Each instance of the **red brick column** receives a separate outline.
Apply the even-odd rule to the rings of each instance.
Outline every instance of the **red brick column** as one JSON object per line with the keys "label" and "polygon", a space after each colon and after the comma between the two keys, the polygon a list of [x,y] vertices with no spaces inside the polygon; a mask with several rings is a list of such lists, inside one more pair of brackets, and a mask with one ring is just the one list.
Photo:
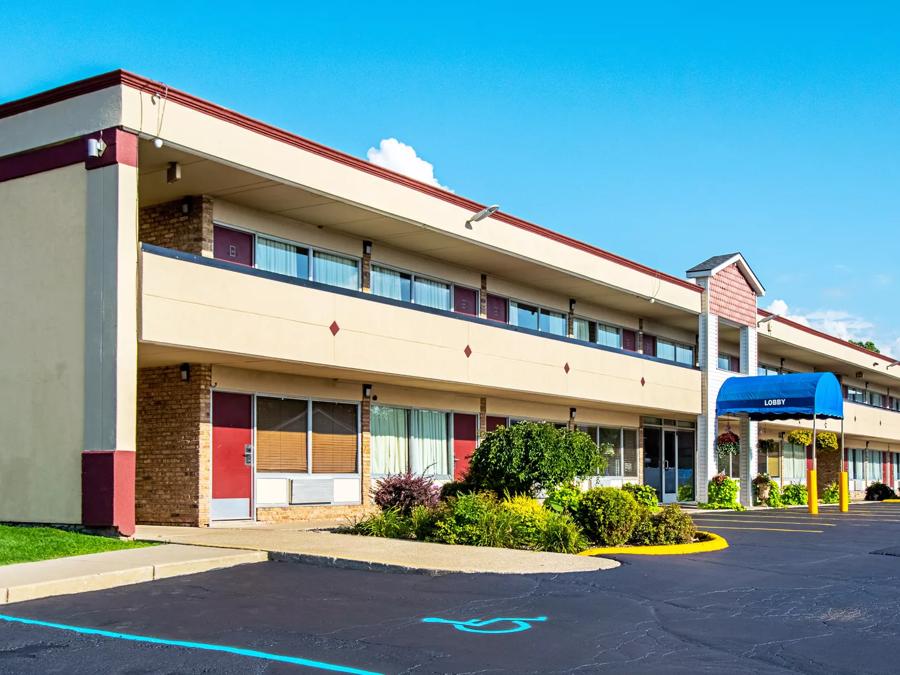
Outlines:
{"label": "red brick column", "polygon": [[372,504],[371,489],[371,400],[364,398],[361,402],[360,412],[361,428],[361,465],[360,469],[361,481],[361,502],[364,506]]}

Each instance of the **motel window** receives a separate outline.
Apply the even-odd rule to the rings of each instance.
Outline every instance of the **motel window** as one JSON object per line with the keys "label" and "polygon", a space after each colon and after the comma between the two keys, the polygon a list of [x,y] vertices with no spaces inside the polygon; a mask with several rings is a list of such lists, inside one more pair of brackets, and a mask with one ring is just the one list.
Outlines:
{"label": "motel window", "polygon": [[371,270],[371,292],[376,295],[406,302],[412,302],[412,275],[377,265],[373,264]]}
{"label": "motel window", "polygon": [[619,349],[622,349],[622,334],[620,328],[601,323],[597,323],[596,328],[596,341],[598,344]]}
{"label": "motel window", "polygon": [[540,323],[539,328],[541,332],[545,332],[561,336],[565,336],[567,332],[566,322],[566,316],[562,313],[541,309],[540,312]]}
{"label": "motel window", "polygon": [[312,473],[357,473],[358,426],[357,421],[357,406],[353,404],[322,402],[312,402],[312,438],[311,447]]}
{"label": "motel window", "polygon": [[675,344],[676,356],[675,361],[685,365],[694,366],[694,347],[680,344]]}
{"label": "motel window", "polygon": [[851,402],[862,403],[866,403],[866,395],[864,390],[854,387],[848,387],[846,396],[847,400]]}
{"label": "motel window", "polygon": [[674,342],[661,338],[656,338],[656,357],[666,360],[671,361],[690,366],[694,366],[694,347]]}
{"label": "motel window", "polygon": [[873,406],[880,407],[884,407],[884,397],[881,393],[871,391],[867,392],[868,396],[868,404]]}
{"label": "motel window", "polygon": [[870,483],[876,481],[880,482],[883,481],[883,474],[882,453],[879,451],[866,451],[866,481]]}
{"label": "motel window", "polygon": [[257,396],[256,402],[256,472],[291,472],[306,473],[308,465],[308,449],[307,445],[308,423],[308,401],[304,400]]}
{"label": "motel window", "polygon": [[444,477],[450,477],[450,462],[449,458],[450,436],[449,430],[450,416],[447,412],[379,406],[373,406],[371,412],[371,458],[373,475],[385,475],[407,472]]}
{"label": "motel window", "polygon": [[509,324],[538,331],[539,325],[539,311],[537,307],[514,301],[509,301]]}
{"label": "motel window", "polygon": [[780,374],[778,369],[774,367],[765,365],[759,365],[757,370],[759,376],[774,376]]}
{"label": "motel window", "polygon": [[657,357],[663,359],[673,361],[675,360],[675,344],[663,339],[658,339],[657,344]]}
{"label": "motel window", "polygon": [[890,409],[896,411],[900,411],[900,398],[896,397],[891,397],[890,402]]}
{"label": "motel window", "polygon": [[416,304],[437,309],[450,310],[451,306],[451,288],[450,284],[443,282],[416,276],[413,285],[413,302]]}
{"label": "motel window", "polygon": [[604,476],[609,477],[636,477],[638,461],[637,454],[637,429],[599,427],[591,425],[577,425],[577,429],[589,434],[598,446],[608,443],[613,446],[614,454],[609,459]]}
{"label": "motel window", "polygon": [[863,481],[865,478],[864,464],[865,458],[865,451],[858,449],[848,449],[847,454],[849,479]]}
{"label": "motel window", "polygon": [[806,448],[801,445],[796,445],[789,443],[784,443],[782,462],[783,476],[782,476],[784,484],[792,483],[805,483],[807,462],[806,455]]}
{"label": "motel window", "polygon": [[718,368],[722,370],[733,372],[740,372],[740,361],[739,357],[720,353],[718,356]]}
{"label": "motel window", "polygon": [[590,341],[590,334],[591,322],[586,319],[578,317],[573,318],[573,337],[578,340],[585,341],[585,342]]}
{"label": "motel window", "polygon": [[309,279],[309,253],[308,249],[289,243],[266,237],[258,236],[256,240],[256,268],[279,274],[305,279]]}
{"label": "motel window", "polygon": [[359,278],[358,261],[353,258],[337,254],[320,251],[313,251],[313,280],[326,284],[354,290],[359,290]]}

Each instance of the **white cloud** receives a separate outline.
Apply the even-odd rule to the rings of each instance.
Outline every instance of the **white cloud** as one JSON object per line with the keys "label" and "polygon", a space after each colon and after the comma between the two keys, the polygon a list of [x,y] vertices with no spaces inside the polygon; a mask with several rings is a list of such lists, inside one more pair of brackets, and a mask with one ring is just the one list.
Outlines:
{"label": "white cloud", "polygon": [[876,326],[871,322],[847,312],[839,310],[818,310],[802,314],[798,313],[791,314],[789,305],[783,299],[774,299],[766,309],[770,312],[777,314],[795,322],[821,331],[845,340],[866,341],[873,340],[883,353],[896,357],[900,354],[900,337],[891,338],[879,333]]}
{"label": "white cloud", "polygon": [[381,139],[378,147],[371,147],[367,152],[368,161],[378,166],[392,170],[431,185],[450,191],[447,187],[439,183],[434,174],[434,168],[432,164],[421,158],[413,147],[393,138]]}

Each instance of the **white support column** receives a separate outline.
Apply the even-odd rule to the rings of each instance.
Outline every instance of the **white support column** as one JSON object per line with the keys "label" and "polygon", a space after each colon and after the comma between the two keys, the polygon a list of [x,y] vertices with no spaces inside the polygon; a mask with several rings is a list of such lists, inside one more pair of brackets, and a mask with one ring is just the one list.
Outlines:
{"label": "white support column", "polygon": [[[741,451],[739,472],[740,480],[740,502],[745,506],[750,507],[753,503],[753,490],[752,481],[757,472],[757,465],[758,423],[750,421],[746,416],[742,416],[740,426]],[[740,350],[741,370],[742,374],[752,376],[757,374],[758,359],[757,342],[757,331],[755,326],[740,328]]]}
{"label": "white support column", "polygon": [[717,464],[715,442],[717,435],[717,424],[715,412],[716,397],[722,382],[717,366],[718,362],[719,318],[708,311],[708,293],[704,293],[704,310],[699,317],[698,363],[701,370],[701,413],[698,417],[696,463],[696,499],[701,502],[707,501],[708,482],[717,472]]}

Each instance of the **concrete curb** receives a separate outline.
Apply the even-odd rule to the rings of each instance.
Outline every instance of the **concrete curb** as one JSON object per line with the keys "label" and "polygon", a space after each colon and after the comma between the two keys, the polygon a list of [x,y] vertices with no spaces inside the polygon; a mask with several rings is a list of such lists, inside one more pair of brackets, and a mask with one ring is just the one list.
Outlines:
{"label": "concrete curb", "polygon": [[[98,557],[124,552],[119,551],[5,566],[0,568],[0,604],[16,603],[40,598],[99,590],[168,578],[268,560],[268,555],[262,551],[238,551],[230,550],[226,553],[220,550],[219,554],[174,556],[172,560],[161,560],[142,564],[138,561],[124,563],[121,567],[82,574],[67,572],[67,568],[77,568],[80,561],[89,569],[92,563],[110,564],[110,560]],[[154,549],[133,549],[130,551],[150,551]],[[22,578],[22,583],[15,583],[17,575]],[[175,546],[180,549],[195,549],[191,547]]]}

